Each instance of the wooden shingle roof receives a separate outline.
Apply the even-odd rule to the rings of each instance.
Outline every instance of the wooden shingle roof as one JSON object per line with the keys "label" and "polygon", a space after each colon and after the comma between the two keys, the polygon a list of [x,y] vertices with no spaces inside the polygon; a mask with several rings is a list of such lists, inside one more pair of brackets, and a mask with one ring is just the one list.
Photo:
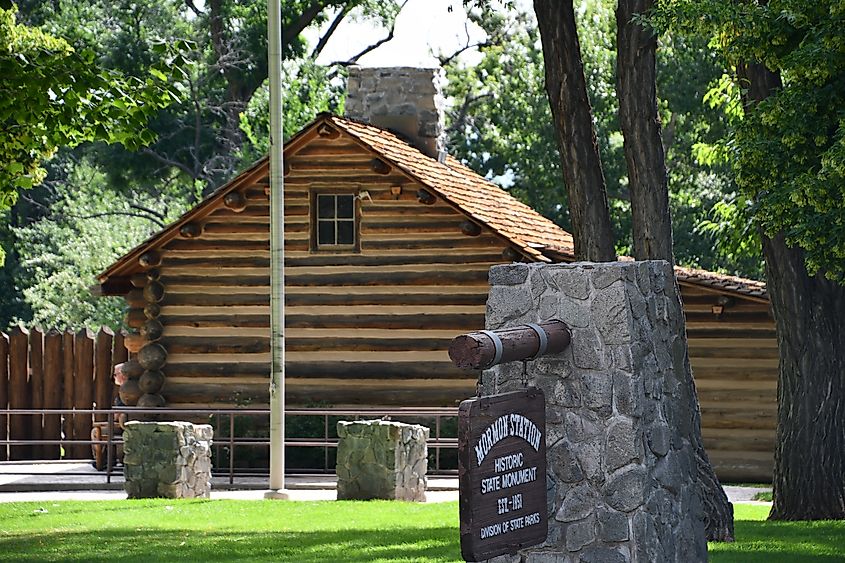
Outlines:
{"label": "wooden shingle roof", "polygon": [[443,163],[424,154],[392,133],[374,126],[343,118],[332,116],[328,119],[341,129],[362,142],[447,201],[455,205],[468,215],[508,239],[527,254],[540,261],[549,261],[538,249],[549,246],[574,250],[572,235],[521,202],[502,189],[465,166],[452,156],[447,156]]}

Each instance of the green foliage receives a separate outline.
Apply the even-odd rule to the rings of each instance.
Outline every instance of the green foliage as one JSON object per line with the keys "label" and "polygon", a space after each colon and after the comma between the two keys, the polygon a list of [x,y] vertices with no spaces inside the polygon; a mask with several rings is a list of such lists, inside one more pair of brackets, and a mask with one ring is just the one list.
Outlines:
{"label": "green foliage", "polygon": [[125,304],[121,298],[100,298],[92,296],[89,289],[99,273],[138,242],[148,236],[164,222],[175,218],[185,210],[187,202],[171,197],[158,199],[140,194],[132,202],[107,188],[105,173],[85,162],[74,168],[67,183],[58,184],[49,213],[41,220],[30,225],[12,229],[16,237],[16,251],[22,271],[18,279],[26,280],[22,292],[26,303],[33,313],[32,320],[42,326],[77,329],[86,326],[107,325],[117,330],[121,327]]}
{"label": "green foliage", "polygon": [[[94,53],[88,50],[76,51],[65,40],[51,36],[42,30],[15,23],[16,10],[0,10],[0,73],[4,77],[0,92],[0,209],[9,208],[17,199],[17,190],[31,188],[41,182],[46,174],[41,163],[53,155],[59,146],[74,146],[86,141],[97,140],[121,144],[134,149],[153,140],[153,134],[145,126],[154,112],[175,99],[175,92],[167,86],[165,69],[171,66],[178,68],[181,62],[174,58],[163,59],[150,69],[152,76],[144,80],[101,69],[96,65]],[[161,45],[160,54],[165,55],[165,48]]]}
{"label": "green foliage", "polygon": [[[447,67],[449,82],[447,93],[453,98],[450,132],[450,148],[470,165],[564,228],[569,228],[566,188],[563,184],[552,118],[545,92],[542,52],[535,23],[529,14],[480,11],[472,17],[487,32],[490,45],[482,49],[482,61],[474,68],[453,60]],[[720,238],[732,225],[722,224],[720,230],[708,227],[721,218],[716,211],[732,200],[735,189],[728,165],[722,160],[701,158],[705,148],[717,147],[727,133],[729,121],[721,109],[703,101],[712,83],[723,74],[723,62],[700,37],[679,33],[661,34],[658,52],[658,90],[672,211],[675,255],[678,264],[758,277],[763,275],[757,238],[738,240],[740,251]],[[582,55],[609,198],[610,209],[619,253],[631,253],[630,208],[622,135],[618,123],[615,78],[615,3],[608,0],[583,0],[575,6]],[[736,240],[747,233],[741,229],[728,233]]]}
{"label": "green foliage", "polygon": [[[332,82],[329,78],[329,69],[315,64],[308,60],[285,61],[283,72],[285,79],[282,92],[284,117],[283,132],[285,142],[321,112],[342,113],[345,92],[339,78]],[[240,117],[240,127],[246,137],[246,141],[241,150],[241,161],[244,166],[268,153],[269,147],[269,92],[266,80],[252,97]]]}
{"label": "green foliage", "polygon": [[726,146],[739,190],[751,203],[751,214],[756,226],[771,236],[783,232],[788,244],[803,248],[808,271],[812,274],[822,272],[830,279],[845,283],[845,106],[845,9],[840,2],[832,0],[810,3],[793,0],[777,0],[766,3],[724,3],[712,1],[677,0],[661,4],[652,21],[661,28],[691,29],[709,36],[713,47],[718,49],[734,69],[748,62],[759,62],[781,75],[783,86],[762,102],[746,106],[744,119],[736,120],[734,133]]}

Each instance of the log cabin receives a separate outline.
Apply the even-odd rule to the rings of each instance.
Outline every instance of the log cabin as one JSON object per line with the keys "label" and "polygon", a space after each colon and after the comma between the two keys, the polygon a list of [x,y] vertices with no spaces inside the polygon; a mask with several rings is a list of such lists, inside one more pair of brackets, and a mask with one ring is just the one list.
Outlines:
{"label": "log cabin", "polygon": [[[288,405],[453,406],[475,393],[477,374],[460,371],[450,363],[446,350],[452,337],[484,326],[488,270],[493,265],[518,261],[550,263],[575,260],[571,235],[444,152],[437,72],[430,69],[350,69],[347,118],[322,113],[284,145],[284,164],[286,396]],[[269,315],[269,164],[265,157],[230,181],[171,224],[123,256],[98,277],[101,294],[124,296],[129,308],[125,323],[138,332],[125,340],[136,356],[130,381],[120,393],[129,404],[180,408],[267,407],[270,360]],[[771,475],[776,416],[777,346],[765,285],[757,281],[677,267],[687,321],[690,354],[701,404],[704,443],[721,479],[768,479]]]}

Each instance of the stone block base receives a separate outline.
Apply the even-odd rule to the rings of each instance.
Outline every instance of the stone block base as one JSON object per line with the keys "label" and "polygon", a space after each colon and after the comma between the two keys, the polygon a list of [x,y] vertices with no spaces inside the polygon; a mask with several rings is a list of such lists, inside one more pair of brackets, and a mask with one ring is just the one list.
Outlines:
{"label": "stone block base", "polygon": [[124,426],[124,463],[125,489],[129,498],[209,498],[211,486],[211,449],[213,430],[210,425],[196,425],[186,422],[145,422],[131,421]]}
{"label": "stone block base", "polygon": [[422,426],[379,420],[349,422],[341,420],[338,424],[339,441],[337,455],[337,500],[355,500],[386,499],[424,502],[425,498],[427,463],[427,441],[430,429]]}

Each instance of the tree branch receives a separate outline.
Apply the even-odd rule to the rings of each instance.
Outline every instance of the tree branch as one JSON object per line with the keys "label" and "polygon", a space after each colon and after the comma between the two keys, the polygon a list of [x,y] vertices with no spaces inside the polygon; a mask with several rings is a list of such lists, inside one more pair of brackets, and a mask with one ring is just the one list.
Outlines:
{"label": "tree branch", "polygon": [[196,179],[196,176],[193,170],[192,170],[184,164],[175,160],[170,159],[148,148],[144,148],[141,152],[150,156],[162,163],[176,168],[182,171],[191,177],[192,179]]}
{"label": "tree branch", "polygon": [[155,217],[153,217],[143,213],[135,213],[124,211],[110,211],[108,212],[103,212],[85,215],[67,214],[63,216],[70,218],[83,219],[91,219],[109,216],[129,216],[144,219],[156,224],[157,226],[161,228],[165,227],[165,223]]}
{"label": "tree branch", "polygon": [[311,54],[311,59],[316,59],[325,47],[329,39],[334,33],[349,11],[349,6],[347,5],[342,8],[334,19],[324,35],[320,39]]}
{"label": "tree branch", "polygon": [[396,25],[396,21],[403,8],[407,4],[408,0],[404,0],[397,11],[397,17],[394,19],[390,29],[386,37],[370,45],[346,61],[336,61],[327,66],[346,67],[356,64],[361,57],[374,50],[393,39]]}
{"label": "tree branch", "polygon": [[320,0],[315,0],[296,20],[283,29],[283,33],[282,40],[283,46],[289,45],[306,27],[308,27],[324,8],[323,4]]}

